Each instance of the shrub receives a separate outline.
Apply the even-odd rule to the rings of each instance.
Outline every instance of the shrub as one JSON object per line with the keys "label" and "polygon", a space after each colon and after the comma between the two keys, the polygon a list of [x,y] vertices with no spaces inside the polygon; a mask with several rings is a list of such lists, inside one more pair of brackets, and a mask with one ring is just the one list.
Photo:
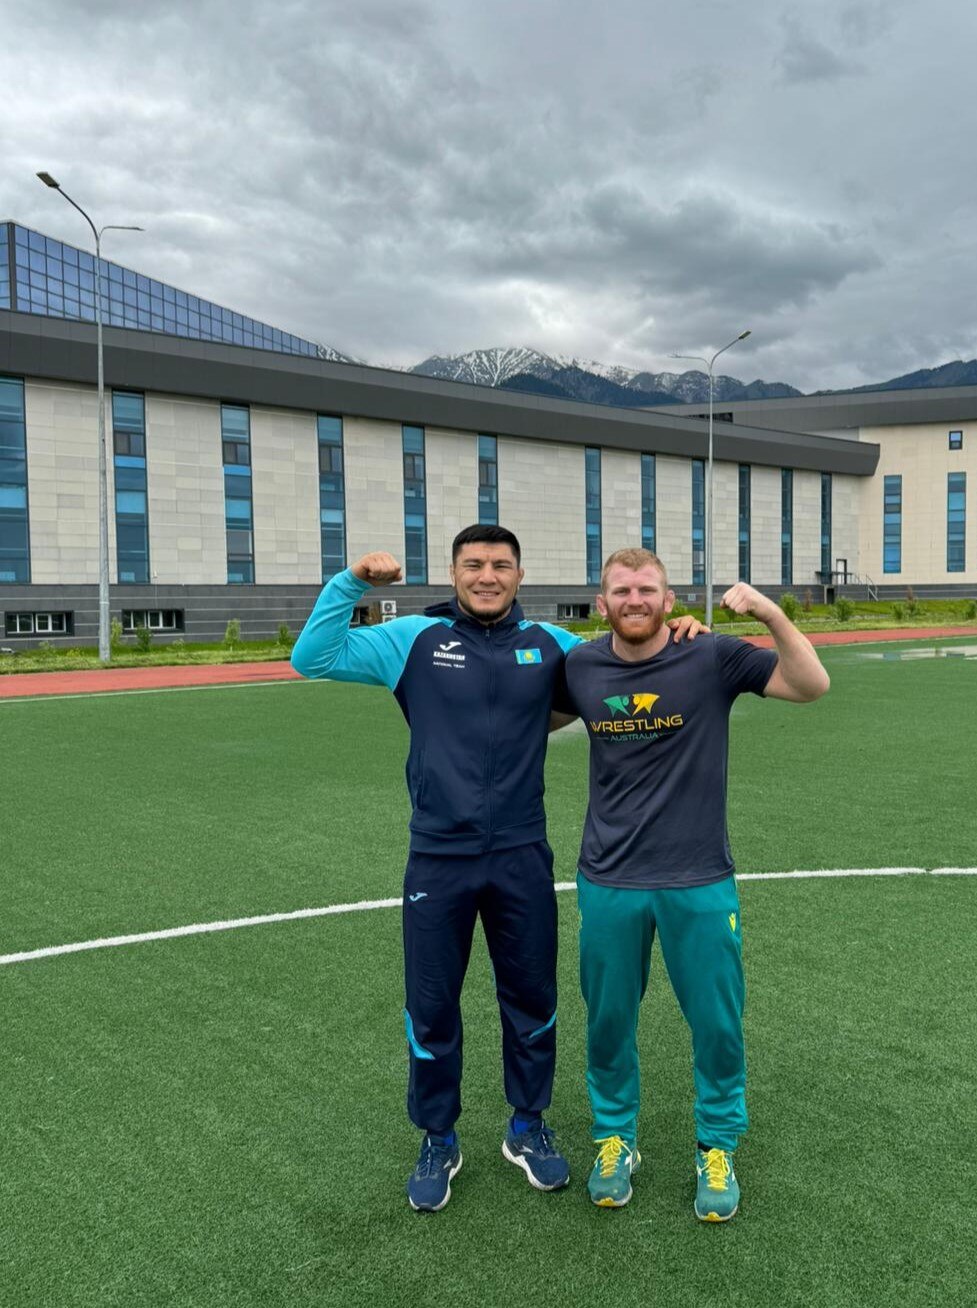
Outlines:
{"label": "shrub", "polygon": [[182,636],[172,641],[169,646],[170,650],[179,654],[185,653],[186,647],[186,641]]}
{"label": "shrub", "polygon": [[919,603],[914,594],[913,588],[909,586],[906,591],[906,601],[905,605],[906,611],[910,617],[914,617],[917,613],[919,608]]}
{"label": "shrub", "polygon": [[123,627],[120,618],[112,618],[110,624],[110,652],[113,654],[119,653],[123,648]]}
{"label": "shrub", "polygon": [[285,649],[291,649],[295,642],[295,638],[286,623],[281,623],[278,628],[277,639],[277,643]]}
{"label": "shrub", "polygon": [[679,601],[677,599],[674,603],[669,617],[680,617],[686,615],[689,611],[687,607]]}
{"label": "shrub", "polygon": [[47,641],[42,641],[34,652],[37,658],[47,661],[52,660],[56,655],[56,651],[53,645]]}
{"label": "shrub", "polygon": [[852,601],[844,597],[839,597],[834,604],[834,610],[836,618],[841,622],[846,622],[852,617],[855,607]]}
{"label": "shrub", "polygon": [[900,603],[894,603],[892,606],[893,617],[898,621],[902,621],[905,615],[904,606]]}
{"label": "shrub", "polygon": [[810,615],[813,605],[813,597],[810,588],[806,588],[804,593],[803,604],[802,606],[805,613]]}
{"label": "shrub", "polygon": [[230,619],[227,624],[223,640],[223,644],[227,649],[232,649],[241,641],[241,632],[240,621],[237,619]]}
{"label": "shrub", "polygon": [[971,621],[977,620],[977,600],[971,598],[966,604],[964,610],[964,620]]}
{"label": "shrub", "polygon": [[137,651],[144,654],[150,650],[152,643],[152,632],[146,625],[140,625],[135,628],[135,643]]}
{"label": "shrub", "polygon": [[780,597],[779,604],[786,617],[793,622],[796,618],[798,607],[798,602],[795,596],[791,593],[785,593]]}

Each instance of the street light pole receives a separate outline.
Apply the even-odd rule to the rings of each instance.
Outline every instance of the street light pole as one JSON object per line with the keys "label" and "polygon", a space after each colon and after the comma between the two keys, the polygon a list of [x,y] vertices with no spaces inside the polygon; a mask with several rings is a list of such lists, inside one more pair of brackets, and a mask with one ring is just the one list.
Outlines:
{"label": "street light pole", "polygon": [[96,259],[95,276],[95,305],[97,352],[98,463],[99,513],[99,589],[98,649],[100,662],[109,662],[111,653],[110,640],[110,611],[107,466],[104,382],[104,365],[100,243],[105,230],[122,230],[143,231],[143,227],[109,224],[98,229],[86,211],[70,197],[48,172],[40,172],[36,175],[47,186],[58,191],[86,220],[94,235]]}
{"label": "street light pole", "polygon": [[707,359],[703,356],[689,356],[673,353],[670,358],[699,361],[707,365],[709,388],[708,441],[705,494],[706,501],[705,512],[704,573],[706,597],[705,610],[705,624],[711,627],[713,616],[713,508],[714,384],[714,367],[716,359],[727,350],[750,335],[751,331],[747,329]]}

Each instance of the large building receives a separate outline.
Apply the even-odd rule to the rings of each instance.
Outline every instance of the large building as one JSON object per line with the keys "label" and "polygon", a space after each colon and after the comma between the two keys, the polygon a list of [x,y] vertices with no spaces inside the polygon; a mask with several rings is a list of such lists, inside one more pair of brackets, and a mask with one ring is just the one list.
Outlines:
{"label": "large building", "polygon": [[[369,549],[388,549],[405,563],[406,584],[370,597],[413,613],[446,591],[451,538],[471,521],[502,522],[522,539],[526,576],[521,599],[530,615],[558,620],[587,615],[604,554],[639,543],[659,551],[684,603],[703,598],[707,422],[685,410],[630,410],[548,399],[329,360],[311,343],[252,323],[247,342],[214,337],[229,311],[210,305],[208,326],[154,314],[153,300],[182,309],[163,284],[150,281],[148,320],[139,319],[140,276],[122,268],[122,290],[135,277],[135,316],[104,330],[109,443],[111,610],[129,630],[140,624],[191,640],[220,639],[229,618],[240,619],[244,638],[273,635],[283,621],[297,631],[324,580]],[[715,582],[718,590],[742,578],[775,595],[843,587],[968,593],[977,584],[977,549],[967,547],[966,474],[973,471],[977,388],[956,392],[905,392],[726,405],[715,427]],[[8,649],[39,642],[90,644],[96,639],[98,527],[96,361],[93,301],[67,297],[69,246],[30,263],[31,240],[49,239],[11,224],[0,225],[0,252],[13,250],[0,294],[0,636]]]}

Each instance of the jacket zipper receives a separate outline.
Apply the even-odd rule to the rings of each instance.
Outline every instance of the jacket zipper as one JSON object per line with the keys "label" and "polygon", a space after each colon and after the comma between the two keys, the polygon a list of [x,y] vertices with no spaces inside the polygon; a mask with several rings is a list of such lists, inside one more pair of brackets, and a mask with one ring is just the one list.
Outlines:
{"label": "jacket zipper", "polygon": [[489,724],[486,766],[486,798],[487,820],[485,843],[486,852],[491,846],[494,822],[493,803],[493,787],[495,756],[495,713],[496,665],[494,646],[492,639],[492,627],[486,627],[485,631],[489,660],[488,724]]}

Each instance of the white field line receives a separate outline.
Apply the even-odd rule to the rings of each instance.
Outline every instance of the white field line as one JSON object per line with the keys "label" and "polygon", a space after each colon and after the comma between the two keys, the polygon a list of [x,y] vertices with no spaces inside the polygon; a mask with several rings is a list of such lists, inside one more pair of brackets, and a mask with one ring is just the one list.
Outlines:
{"label": "white field line", "polygon": [[[0,965],[7,965],[69,954],[264,925],[402,906],[402,897],[388,899],[364,901],[241,918],[194,924],[154,931],[88,940],[15,953],[0,955]],[[873,869],[798,870],[767,873],[738,874],[737,881],[770,881],[774,880],[904,876],[909,875],[941,876],[946,875],[977,876],[977,868],[948,868],[890,867]],[[576,882],[560,882],[554,888],[559,892],[576,890]]]}

